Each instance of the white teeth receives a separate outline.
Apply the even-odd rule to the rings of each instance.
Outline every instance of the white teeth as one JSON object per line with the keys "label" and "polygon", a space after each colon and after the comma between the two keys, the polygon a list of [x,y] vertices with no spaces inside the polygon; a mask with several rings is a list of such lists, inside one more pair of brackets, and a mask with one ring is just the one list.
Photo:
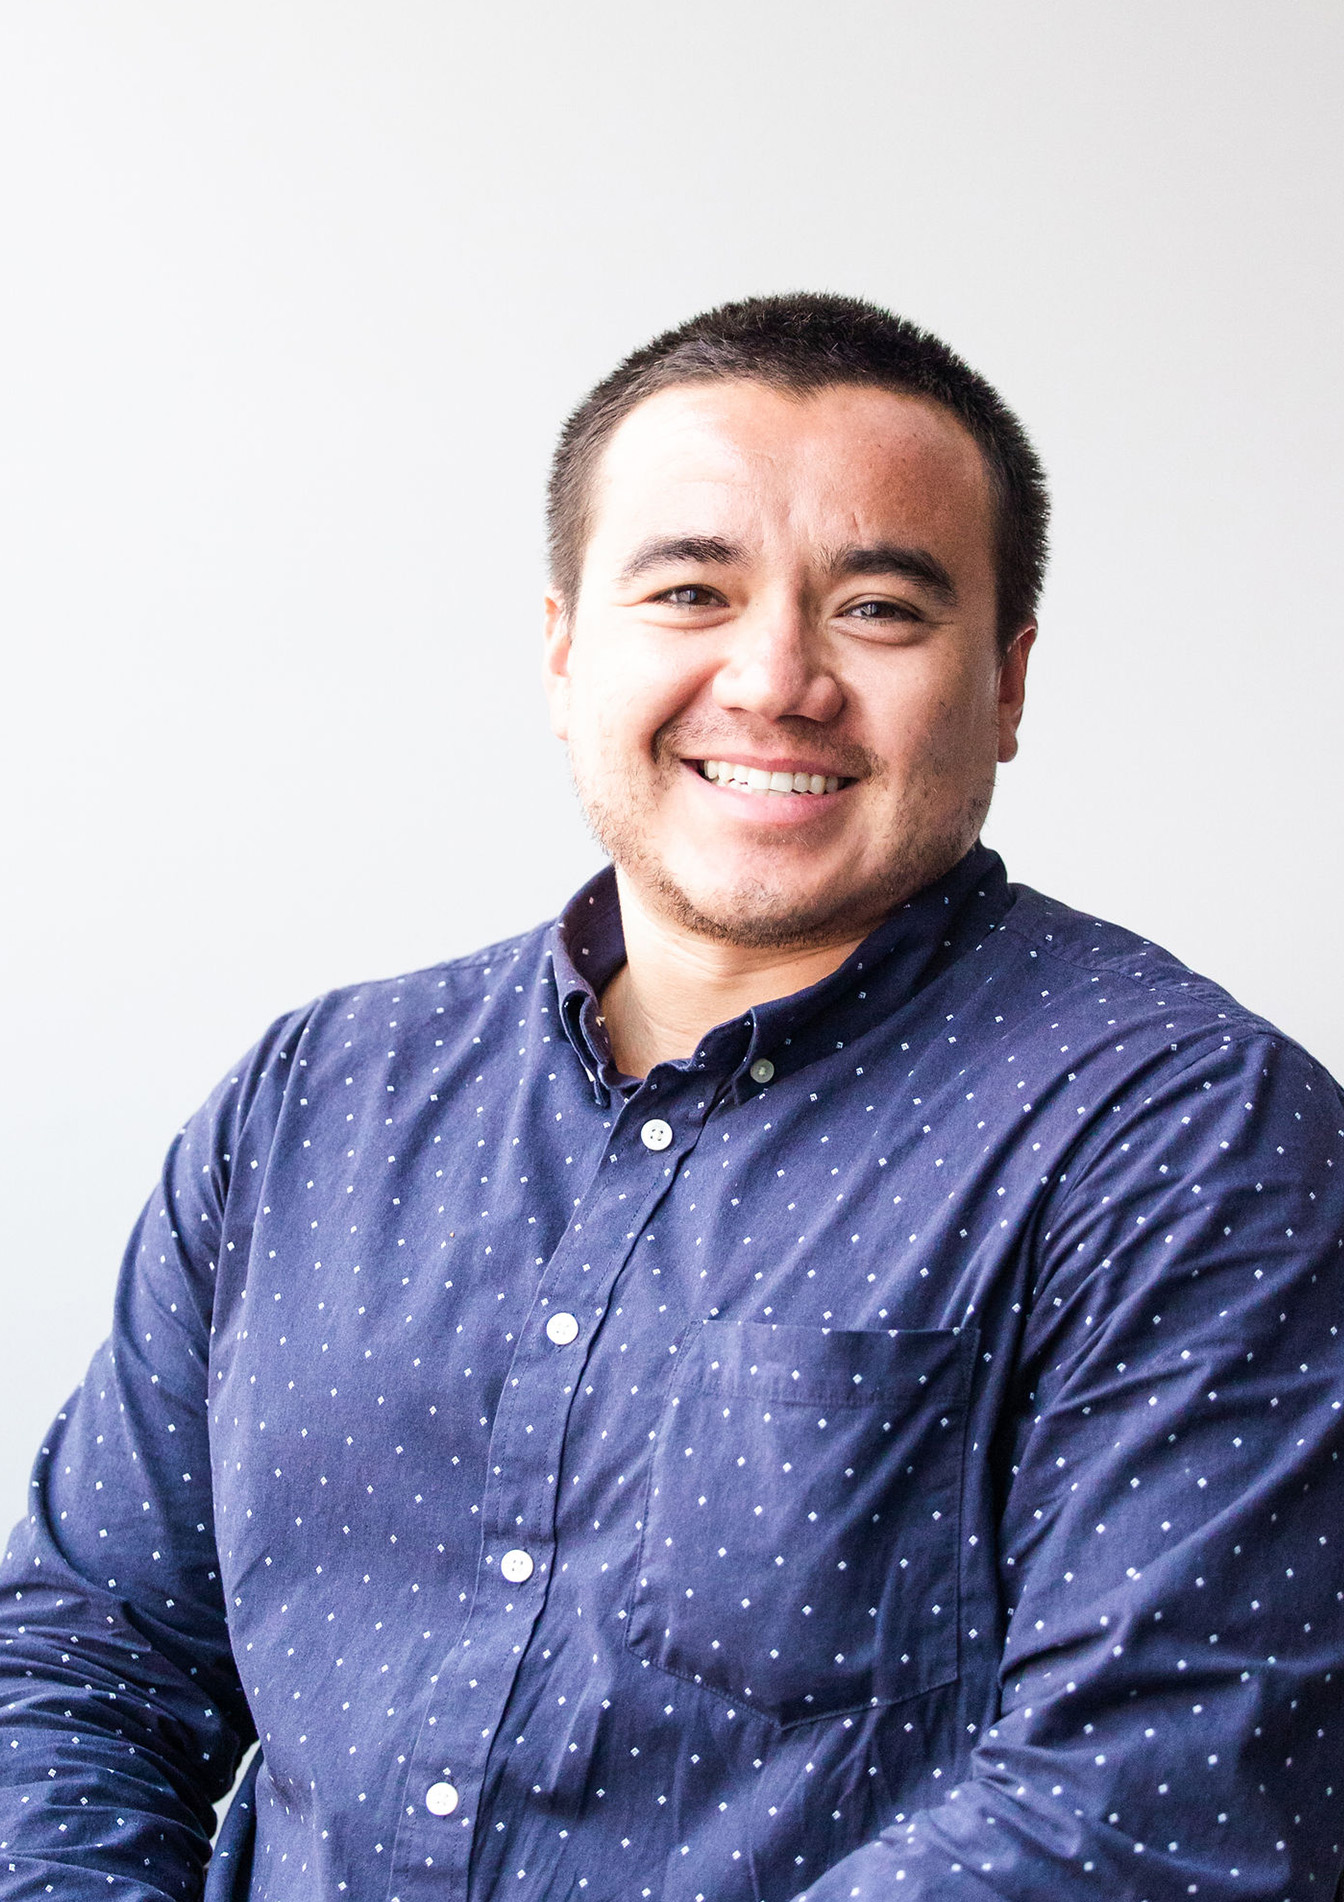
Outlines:
{"label": "white teeth", "polygon": [[816,774],[777,772],[727,761],[705,760],[702,765],[703,776],[712,782],[750,793],[818,795],[838,791],[840,782],[838,776],[825,776]]}

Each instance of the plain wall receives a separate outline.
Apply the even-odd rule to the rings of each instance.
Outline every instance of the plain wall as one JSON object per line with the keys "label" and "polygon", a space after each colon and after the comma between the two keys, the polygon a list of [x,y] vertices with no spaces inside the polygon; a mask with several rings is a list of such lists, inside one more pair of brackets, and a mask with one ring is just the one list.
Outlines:
{"label": "plain wall", "polygon": [[1055,552],[1018,763],[1006,770],[988,834],[1016,876],[1161,940],[1344,1071],[1339,985],[1341,253],[1341,8],[1335,3],[844,0],[607,0],[486,8],[442,0],[10,1],[0,12],[0,625],[3,647],[4,1050],[0,1081],[0,1519],[17,1515],[36,1442],[105,1330],[120,1249],[175,1127],[275,1014],[327,986],[451,956],[551,913],[595,864],[536,688],[542,480],[555,427],[586,386],[650,333],[726,296],[804,286],[870,295],[937,329],[1003,389],[1037,438],[1056,492]]}

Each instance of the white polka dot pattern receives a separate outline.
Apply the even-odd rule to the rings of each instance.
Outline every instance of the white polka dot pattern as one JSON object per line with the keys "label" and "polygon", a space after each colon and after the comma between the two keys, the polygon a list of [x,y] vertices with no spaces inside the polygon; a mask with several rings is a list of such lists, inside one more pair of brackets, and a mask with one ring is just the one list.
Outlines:
{"label": "white polka dot pattern", "polygon": [[263,1754],[219,1840],[209,1902],[354,1897],[689,1902],[1094,1898],[1279,1902],[1332,1893],[1343,1851],[1340,1295],[1344,1122],[1336,1086],[1296,1048],[1154,946],[1011,885],[980,849],[886,924],[826,983],[717,1028],[693,1056],[634,1085],[611,1068],[598,997],[622,952],[609,874],[579,893],[559,926],[429,971],[334,993],[280,1021],[181,1132],[126,1255],[112,1339],[50,1431],[0,1579],[0,1901],[43,1894],[148,1902],[199,1894],[210,1810],[255,1731]]}

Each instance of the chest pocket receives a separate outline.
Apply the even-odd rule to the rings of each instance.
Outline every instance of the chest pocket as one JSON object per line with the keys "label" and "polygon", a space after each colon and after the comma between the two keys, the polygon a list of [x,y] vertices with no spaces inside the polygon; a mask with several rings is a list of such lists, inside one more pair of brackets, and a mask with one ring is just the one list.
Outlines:
{"label": "chest pocket", "polygon": [[955,1679],[958,1668],[957,1564],[965,1415],[975,1340],[971,1331],[862,1332],[707,1321],[685,1343],[655,1446],[636,1583],[627,1621],[627,1643],[640,1657],[790,1725],[847,1710],[890,1704]]}

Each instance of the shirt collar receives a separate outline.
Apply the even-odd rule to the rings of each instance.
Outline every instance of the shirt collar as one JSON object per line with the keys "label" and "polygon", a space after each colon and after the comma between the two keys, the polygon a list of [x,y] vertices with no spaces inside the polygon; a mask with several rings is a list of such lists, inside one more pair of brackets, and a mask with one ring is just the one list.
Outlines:
{"label": "shirt collar", "polygon": [[[757,1087],[750,1068],[768,1055],[776,1077],[835,1050],[873,1022],[900,1009],[934,975],[999,924],[1013,900],[999,855],[978,843],[949,872],[902,904],[833,972],[814,986],[758,1006],[708,1033],[693,1056],[674,1068],[702,1070],[744,1094]],[[635,1086],[614,1065],[600,1005],[601,993],[626,957],[614,869],[608,865],[579,890],[547,934],[563,1026],[602,1104]]]}
{"label": "shirt collar", "polygon": [[553,925],[546,941],[554,968],[561,1020],[567,1037],[583,1063],[599,1101],[605,1103],[610,1093],[621,1093],[630,1083],[614,1065],[600,1005],[602,991],[626,958],[614,869],[609,864],[579,889]]}

